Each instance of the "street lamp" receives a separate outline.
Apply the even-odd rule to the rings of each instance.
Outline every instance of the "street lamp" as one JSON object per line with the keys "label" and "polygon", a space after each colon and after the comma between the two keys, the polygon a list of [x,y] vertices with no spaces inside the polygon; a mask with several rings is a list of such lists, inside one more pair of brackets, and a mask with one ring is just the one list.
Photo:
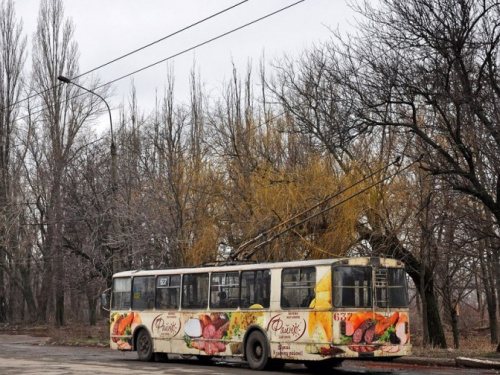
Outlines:
{"label": "street lamp", "polygon": [[[74,85],[100,98],[105,104],[108,110],[110,123],[111,143],[112,168],[114,163],[116,156],[116,148],[114,140],[114,135],[113,128],[111,111],[109,106],[106,100],[102,96],[97,93],[78,84],[72,81],[68,77],[62,76],[58,76],[58,80],[65,83]],[[113,189],[117,188],[115,185],[116,181],[116,175],[113,175],[116,171],[113,167],[112,169],[112,177]]]}
{"label": "street lamp", "polygon": [[[96,96],[102,100],[105,104],[108,110],[110,123],[111,143],[110,147],[111,159],[111,166],[112,200],[112,222],[112,231],[115,235],[118,227],[115,218],[116,214],[115,210],[116,202],[116,195],[117,185],[116,178],[117,174],[116,165],[116,158],[117,154],[115,145],[113,128],[111,111],[109,106],[106,100],[102,96],[97,93],[78,84],[72,81],[68,77],[62,76],[58,76],[58,80],[64,83],[68,84],[72,84]],[[111,248],[113,255],[113,272],[118,272],[118,264],[117,254],[115,254],[116,244],[115,242]]]}

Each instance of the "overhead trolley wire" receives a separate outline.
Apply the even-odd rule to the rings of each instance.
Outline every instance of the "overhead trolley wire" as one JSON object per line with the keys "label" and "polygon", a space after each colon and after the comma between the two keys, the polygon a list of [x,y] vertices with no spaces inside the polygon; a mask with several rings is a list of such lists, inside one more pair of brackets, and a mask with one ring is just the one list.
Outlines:
{"label": "overhead trolley wire", "polygon": [[[116,62],[132,55],[136,53],[152,46],[160,42],[170,38],[185,31],[211,19],[216,17],[245,3],[250,0],[244,0],[240,2],[213,14],[196,22],[174,32],[150,43],[125,54],[121,56],[92,69],[77,76],[70,78],[70,80],[76,79],[89,74],[97,70]],[[57,85],[31,95],[12,104],[4,108],[9,108],[25,101],[33,98],[53,89],[63,84],[61,82]]]}
{"label": "overhead trolley wire", "polygon": [[[376,181],[334,204],[323,209],[295,223],[257,244],[252,249],[245,253],[241,249],[229,258],[232,260],[236,259],[240,256],[246,261],[250,259],[256,252],[282,235],[318,216],[327,212],[366,192],[370,189],[394,177],[410,168],[421,161],[424,155],[423,154],[406,166],[395,171]],[[386,165],[383,169],[387,168],[393,165],[400,167],[400,156],[395,161]],[[350,189],[360,182],[357,182],[350,186],[349,186],[331,197],[332,198]],[[364,177],[361,181],[367,180]],[[258,239],[262,238],[259,234]],[[319,207],[317,205],[313,207]],[[303,211],[308,212],[309,210]],[[293,217],[298,217],[299,215]]]}
{"label": "overhead trolley wire", "polygon": [[132,51],[113,60],[99,66],[93,69],[79,75],[71,78],[71,80],[76,79],[93,72],[104,67],[136,53],[140,51],[150,47],[160,42],[183,32],[208,20],[224,13],[243,4],[244,3],[250,0],[244,0],[227,8],[211,15],[203,19],[183,28],[172,33],[166,36],[137,49]]}
{"label": "overhead trolley wire", "polygon": [[123,79],[131,76],[167,61],[200,47],[233,33],[277,14],[281,12],[299,4],[306,0],[300,0],[296,2],[273,12],[238,27],[205,41],[196,45],[174,54],[168,57],[143,67],[125,75],[103,84],[95,88],[101,88],[116,82]]}
{"label": "overhead trolley wire", "polygon": [[[281,227],[306,214],[323,205],[333,199],[352,189],[358,185],[364,182],[394,165],[399,165],[400,157],[398,157],[392,162],[382,167],[357,181],[349,186],[344,188],[337,192],[333,193],[329,195],[318,203],[295,215],[288,219],[277,224],[271,228],[264,231],[258,235],[247,241],[241,244],[230,257],[233,261],[250,245],[265,237],[270,234],[274,231]],[[309,217],[305,218],[307,220],[312,217],[316,216],[316,215]]]}
{"label": "overhead trolley wire", "polygon": [[[144,67],[122,76],[107,82],[101,85],[94,88],[94,90],[105,87],[111,84],[131,76],[167,61],[205,45],[235,32],[259,22],[275,15],[293,7],[305,1],[306,0],[300,0],[289,5],[267,14],[263,16],[252,21],[230,30],[217,36],[198,44],[168,57],[148,65]],[[13,104],[19,103],[39,94],[39,93],[30,97],[17,102]],[[79,94],[67,100],[69,100],[77,97],[83,94]],[[26,116],[19,118],[22,119],[28,117]],[[42,92],[43,93],[51,89],[49,89]],[[35,114],[41,112],[41,111],[35,112]],[[74,78],[82,77],[80,76]]]}

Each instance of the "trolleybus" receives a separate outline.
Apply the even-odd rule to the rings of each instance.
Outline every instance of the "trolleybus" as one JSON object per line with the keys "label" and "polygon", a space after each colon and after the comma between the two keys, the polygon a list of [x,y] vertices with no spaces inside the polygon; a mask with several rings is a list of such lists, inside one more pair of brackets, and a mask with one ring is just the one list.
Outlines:
{"label": "trolleybus", "polygon": [[202,360],[218,357],[242,357],[255,371],[289,362],[302,362],[312,369],[339,364],[343,359],[405,356],[411,352],[409,321],[407,279],[403,263],[394,259],[367,257],[358,257],[273,263],[248,264],[157,270],[142,270],[121,272],[114,275],[111,294],[110,327],[110,345],[112,349],[137,352],[140,360],[151,361],[160,353],[198,356]]}

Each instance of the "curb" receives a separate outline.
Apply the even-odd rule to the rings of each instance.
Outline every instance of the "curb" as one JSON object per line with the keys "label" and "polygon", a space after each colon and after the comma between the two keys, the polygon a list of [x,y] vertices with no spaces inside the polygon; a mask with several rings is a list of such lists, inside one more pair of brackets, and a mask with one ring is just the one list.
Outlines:
{"label": "curb", "polygon": [[463,357],[449,358],[441,358],[419,357],[399,357],[401,358],[394,359],[394,363],[409,364],[424,366],[447,367],[461,367],[472,368],[495,369],[500,369],[500,360],[493,360],[478,358]]}
{"label": "curb", "polygon": [[455,358],[443,358],[421,357],[401,357],[393,360],[394,363],[410,364],[415,365],[425,366],[446,367],[453,367],[457,366]]}
{"label": "curb", "polygon": [[491,369],[500,369],[500,361],[495,361],[484,359],[473,358],[463,357],[457,357],[455,361],[457,366],[464,367],[480,368]]}

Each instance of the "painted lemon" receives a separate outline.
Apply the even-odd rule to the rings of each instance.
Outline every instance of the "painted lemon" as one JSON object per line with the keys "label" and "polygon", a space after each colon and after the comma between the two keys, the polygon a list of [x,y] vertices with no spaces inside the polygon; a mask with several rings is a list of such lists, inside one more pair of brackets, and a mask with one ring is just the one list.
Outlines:
{"label": "painted lemon", "polygon": [[316,293],[316,298],[319,300],[327,301],[330,305],[331,303],[331,292],[329,291],[322,291],[324,292],[320,292]]}
{"label": "painted lemon", "polygon": [[316,293],[327,292],[331,292],[331,270],[329,270],[320,280],[316,285],[315,289]]}
{"label": "painted lemon", "polygon": [[309,313],[309,317],[308,328],[309,337],[313,337],[315,328],[319,323],[321,325],[326,335],[327,341],[331,341],[332,335],[333,324],[332,319],[331,303],[327,300],[317,297],[310,303],[310,307],[319,310],[327,309],[331,311],[313,311]]}

